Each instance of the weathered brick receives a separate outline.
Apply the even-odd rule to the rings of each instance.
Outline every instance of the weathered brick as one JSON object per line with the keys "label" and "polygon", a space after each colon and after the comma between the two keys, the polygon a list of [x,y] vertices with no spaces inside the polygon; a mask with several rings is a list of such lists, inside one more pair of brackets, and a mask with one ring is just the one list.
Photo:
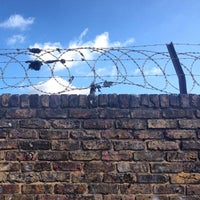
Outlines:
{"label": "weathered brick", "polygon": [[31,108],[38,108],[39,106],[39,95],[37,94],[33,94],[29,96],[29,103]]}
{"label": "weathered brick", "polygon": [[144,150],[145,146],[144,142],[138,141],[134,141],[126,140],[124,141],[115,141],[113,142],[114,148],[114,150],[118,150],[116,151],[123,150]]}
{"label": "weathered brick", "polygon": [[82,141],[82,144],[83,150],[107,150],[111,149],[111,142],[107,140],[95,140],[97,141],[92,140],[88,140],[86,141]]}
{"label": "weathered brick", "polygon": [[102,138],[105,139],[129,139],[133,138],[132,133],[131,131],[126,130],[122,130],[108,129],[110,130],[105,130],[101,131]]}
{"label": "weathered brick", "polygon": [[64,108],[68,107],[68,99],[69,95],[65,94],[62,94],[61,97],[60,101],[61,99],[61,107]]}
{"label": "weathered brick", "polygon": [[78,194],[82,194],[86,193],[87,189],[87,188],[86,184],[56,184],[54,188],[55,195],[56,194],[75,194],[73,193]]}
{"label": "weathered brick", "polygon": [[199,107],[200,105],[200,95],[192,94],[193,95],[189,95],[190,100],[191,104],[191,106],[195,107]]}
{"label": "weathered brick", "polygon": [[42,129],[42,128],[46,129],[50,128],[50,124],[47,120],[37,119],[24,119],[20,121],[20,127],[23,128],[29,128],[38,129]]}
{"label": "weathered brick", "polygon": [[19,96],[19,99],[20,107],[25,108],[29,107],[29,95],[27,94],[23,94]]}
{"label": "weathered brick", "polygon": [[40,110],[38,111],[38,115],[40,118],[47,119],[63,119],[67,118],[68,115],[67,110],[63,109],[58,109],[58,108],[56,109],[46,109]]}
{"label": "weathered brick", "polygon": [[79,140],[91,140],[100,139],[101,137],[100,133],[101,133],[100,131],[96,130],[70,130],[70,136],[72,139]]}
{"label": "weathered brick", "polygon": [[162,139],[164,138],[164,134],[163,131],[157,130],[137,130],[132,133],[134,134],[132,134],[135,139],[139,139],[143,140],[150,139]]}
{"label": "weathered brick", "polygon": [[147,120],[148,122],[148,128],[160,129],[173,128],[177,128],[177,120],[167,119],[151,119]]}
{"label": "weathered brick", "polygon": [[1,97],[1,106],[4,107],[8,107],[9,106],[9,102],[10,94],[2,94]]}
{"label": "weathered brick", "polygon": [[133,157],[134,160],[137,161],[164,161],[165,159],[165,153],[161,151],[149,151],[147,152],[134,152]]}
{"label": "weathered brick", "polygon": [[6,138],[8,134],[8,130],[0,130],[0,139],[6,139]]}
{"label": "weathered brick", "polygon": [[52,185],[44,184],[32,184],[28,185],[29,184],[25,185],[22,185],[22,193],[25,194],[43,194],[52,193],[53,189],[53,186]]}
{"label": "weathered brick", "polygon": [[184,109],[169,109],[169,108],[163,111],[163,117],[166,118],[172,119],[183,118],[193,118],[194,114],[192,110]]}
{"label": "weathered brick", "polygon": [[146,171],[146,174],[149,170],[149,165],[146,163],[139,162],[135,163],[134,161],[134,163],[130,162],[120,162],[117,164],[117,168],[118,172],[122,173],[126,172],[141,173],[145,173]]}
{"label": "weathered brick", "polygon": [[69,159],[69,153],[64,151],[63,152],[57,151],[39,151],[38,154],[38,159],[44,161],[44,160],[53,161],[65,161]]}
{"label": "weathered brick", "polygon": [[123,184],[119,186],[120,192],[123,194],[148,194],[152,193],[152,186],[149,184],[130,184],[132,185],[128,184]]}
{"label": "weathered brick", "polygon": [[184,194],[185,189],[184,186],[180,185],[172,184],[173,185],[166,184],[168,185],[155,185],[153,189],[155,194],[169,194],[167,195],[172,194]]}
{"label": "weathered brick", "polygon": [[79,102],[79,98],[78,95],[69,95],[68,98],[68,106],[71,107],[78,107]]}
{"label": "weathered brick", "polygon": [[52,108],[58,108],[60,105],[60,96],[58,95],[50,95],[49,100],[49,106]]}
{"label": "weathered brick", "polygon": [[29,184],[38,182],[39,180],[39,173],[35,172],[18,173],[14,172],[16,173],[12,173],[10,172],[7,179],[8,179],[9,182],[14,183],[25,183]]}
{"label": "weathered brick", "polygon": [[96,110],[92,109],[84,109],[80,108],[78,109],[69,109],[69,116],[70,118],[83,119],[94,119],[98,117],[98,112]]}
{"label": "weathered brick", "polygon": [[115,170],[115,164],[113,162],[109,162],[95,161],[96,162],[92,161],[94,162],[86,162],[84,165],[84,170],[87,172],[91,172],[89,173],[94,172],[111,172]]}
{"label": "weathered brick", "polygon": [[183,171],[189,173],[200,173],[200,162],[198,161],[194,162],[191,162],[183,163]]}
{"label": "weathered brick", "polygon": [[18,119],[22,118],[20,119],[34,118],[36,115],[36,110],[30,109],[9,109],[6,113],[6,118]]}
{"label": "weathered brick", "polygon": [[37,154],[36,152],[28,151],[23,152],[23,151],[10,151],[6,152],[5,160],[6,159],[8,161],[28,161],[33,160],[33,161],[37,159]]}
{"label": "weathered brick", "polygon": [[53,128],[58,129],[77,129],[81,127],[81,121],[77,120],[53,120],[52,123]]}
{"label": "weathered brick", "polygon": [[146,110],[148,109],[135,109],[131,111],[131,118],[135,119],[138,118],[148,119],[159,118],[161,117],[161,113],[160,110],[150,109]]}
{"label": "weathered brick", "polygon": [[20,186],[19,185],[9,184],[3,185],[5,184],[0,184],[0,194],[13,194],[21,192],[20,191]]}
{"label": "weathered brick", "polygon": [[106,108],[108,109],[100,109],[99,112],[99,117],[103,119],[110,119],[125,118],[130,118],[130,114],[128,109],[112,109]]}
{"label": "weathered brick", "polygon": [[173,94],[172,94],[169,96],[170,106],[175,107],[179,107],[180,103],[179,99],[179,95]]}
{"label": "weathered brick", "polygon": [[129,108],[130,96],[131,95],[124,94],[120,94],[119,96],[118,94],[120,108]]}
{"label": "weathered brick", "polygon": [[36,200],[69,200],[69,198],[65,195],[51,194],[45,194],[43,195],[37,195]]}
{"label": "weathered brick", "polygon": [[108,106],[108,95],[103,94],[99,94],[101,95],[98,95],[98,104],[100,107],[104,107]]}
{"label": "weathered brick", "polygon": [[158,97],[160,97],[160,105],[162,108],[166,108],[169,107],[169,95],[165,94],[162,94]]}
{"label": "weathered brick", "polygon": [[180,94],[179,96],[180,102],[180,106],[183,108],[189,108],[190,106],[190,102],[189,95],[185,94]]}
{"label": "weathered brick", "polygon": [[[139,194],[141,195],[136,195],[135,198],[135,200],[155,200],[153,199],[158,200],[156,199],[161,200],[169,200],[169,197],[167,196],[163,196],[162,194],[162,196],[157,194],[151,195],[147,195]],[[180,199],[175,199],[178,200]]]}
{"label": "weathered brick", "polygon": [[161,174],[168,173],[178,173],[183,171],[182,164],[178,163],[153,163],[155,164],[151,164],[151,172],[154,173],[163,173]]}
{"label": "weathered brick", "polygon": [[83,161],[99,160],[101,159],[101,153],[98,151],[74,151],[72,152],[71,150],[70,155],[70,157],[72,160]]}
{"label": "weathered brick", "polygon": [[145,94],[141,94],[143,95],[140,95],[140,102],[142,106],[149,107],[149,102],[150,104],[149,100],[149,96]]}
{"label": "weathered brick", "polygon": [[135,196],[130,194],[128,195],[121,195],[117,194],[119,195],[115,194],[117,195],[111,194],[107,194],[109,195],[104,195],[104,200],[134,200],[135,198]]}
{"label": "weathered brick", "polygon": [[41,107],[45,108],[49,107],[49,95],[41,95],[40,98],[40,103]]}
{"label": "weathered brick", "polygon": [[34,171],[38,172],[45,171],[50,171],[51,169],[51,163],[49,162],[43,161],[45,162],[38,161],[34,161],[36,162],[22,162],[21,164],[21,168],[22,172],[27,172]]}
{"label": "weathered brick", "polygon": [[52,172],[47,171],[49,172],[41,172],[40,175],[40,181],[43,182],[47,183],[48,182],[70,182],[70,173],[68,172],[56,172],[50,171]]}
{"label": "weathered brick", "polygon": [[191,140],[189,141],[182,141],[182,149],[185,150],[200,150],[200,141],[195,141]]}
{"label": "weathered brick", "polygon": [[71,175],[71,179],[72,183],[97,183],[102,182],[103,177],[101,176],[104,176],[100,173],[85,173],[87,174],[80,172],[76,172],[74,173],[70,173]]}
{"label": "weathered brick", "polygon": [[147,143],[147,148],[150,150],[159,150],[163,151],[167,150],[170,151],[175,150],[179,150],[179,144],[178,142],[168,141],[163,141],[165,142],[159,141],[151,141]]}
{"label": "weathered brick", "polygon": [[20,149],[25,150],[47,150],[51,148],[51,145],[49,141],[43,140],[35,140],[37,141],[31,140],[30,141],[28,140],[24,141],[20,141],[19,143]]}
{"label": "weathered brick", "polygon": [[15,194],[8,194],[10,195],[5,195],[5,199],[4,198],[2,199],[0,197],[0,200],[30,200],[35,200],[35,197],[33,195],[29,195]]}
{"label": "weathered brick", "polygon": [[178,121],[180,128],[193,129],[200,128],[200,119],[182,119],[178,120]]}
{"label": "weathered brick", "polygon": [[36,130],[32,129],[10,129],[8,132],[9,138],[14,139],[37,139],[38,137],[38,132]]}
{"label": "weathered brick", "polygon": [[19,95],[15,94],[16,95],[11,95],[9,99],[9,106],[12,107],[18,107],[19,105],[20,100],[19,99]]}
{"label": "weathered brick", "polygon": [[187,195],[200,195],[200,185],[187,185],[186,188]]}
{"label": "weathered brick", "polygon": [[13,121],[9,120],[0,120],[0,128],[11,128],[15,126],[15,123]]}
{"label": "weathered brick", "polygon": [[108,129],[113,127],[113,121],[107,120],[98,120],[92,119],[90,120],[85,120],[83,123],[83,127],[86,129],[98,129],[96,130],[101,129]]}
{"label": "weathered brick", "polygon": [[94,184],[89,184],[88,187],[89,193],[94,194],[117,194],[118,192],[118,186],[115,184],[100,183],[98,184],[92,183]]}
{"label": "weathered brick", "polygon": [[103,178],[103,182],[108,183],[122,183],[120,184],[127,183],[135,183],[136,181],[136,176],[132,173],[108,173],[104,174]]}
{"label": "weathered brick", "polygon": [[85,95],[79,95],[79,107],[84,108],[86,108],[88,106],[87,103],[87,96]]}
{"label": "weathered brick", "polygon": [[170,179],[172,184],[176,183],[179,184],[200,184],[200,174],[198,173],[186,173],[182,172],[177,174],[171,175],[170,174]]}
{"label": "weathered brick", "polygon": [[68,131],[58,130],[41,130],[36,132],[40,133],[39,134],[39,137],[42,139],[48,139],[52,140],[63,139],[67,139],[69,138],[69,134]]}
{"label": "weathered brick", "polygon": [[127,119],[125,120],[117,120],[116,123],[116,128],[119,129],[146,129],[146,122],[145,120],[135,119]]}
{"label": "weathered brick", "polygon": [[108,102],[110,107],[119,107],[118,95],[114,94],[108,94]]}
{"label": "weathered brick", "polygon": [[164,135],[168,138],[173,140],[174,139],[192,139],[196,138],[196,132],[193,130],[182,130],[176,129],[178,130],[166,130],[166,135]]}
{"label": "weathered brick", "polygon": [[67,150],[69,151],[78,150],[81,148],[80,142],[79,141],[67,140],[55,140],[57,141],[52,141],[52,150],[62,151]]}
{"label": "weathered brick", "polygon": [[83,168],[83,163],[79,162],[53,162],[53,169],[56,171],[81,171]]}
{"label": "weathered brick", "polygon": [[3,108],[4,109],[0,109],[0,118],[4,118],[6,114],[6,110]]}
{"label": "weathered brick", "polygon": [[138,174],[137,177],[137,182],[140,183],[164,183],[168,182],[168,177],[164,175],[152,174]]}
{"label": "weathered brick", "polygon": [[132,160],[132,153],[128,151],[103,151],[102,154],[102,160],[109,161],[121,161],[126,160],[124,161],[131,160]]}
{"label": "weathered brick", "polygon": [[189,161],[197,161],[198,159],[198,152],[191,151],[187,152],[189,151],[185,152],[186,151],[182,152],[177,152],[178,151],[174,152],[167,152],[167,161],[171,161],[170,162],[174,161],[178,162]]}
{"label": "weathered brick", "polygon": [[130,95],[130,107],[133,108],[138,108],[140,105],[140,99],[139,95]]}
{"label": "weathered brick", "polygon": [[12,162],[1,162],[0,165],[0,172],[4,172],[15,171],[19,171],[20,169],[20,164],[16,162],[10,163]]}
{"label": "weathered brick", "polygon": [[3,140],[1,141],[0,142],[0,150],[8,150],[17,149],[18,148],[18,144],[16,140],[11,141],[13,140],[7,141],[8,140]]}
{"label": "weathered brick", "polygon": [[159,95],[154,94],[150,94],[149,97],[149,102],[150,100],[149,104],[150,102],[150,107],[156,108],[160,107],[159,96]]}

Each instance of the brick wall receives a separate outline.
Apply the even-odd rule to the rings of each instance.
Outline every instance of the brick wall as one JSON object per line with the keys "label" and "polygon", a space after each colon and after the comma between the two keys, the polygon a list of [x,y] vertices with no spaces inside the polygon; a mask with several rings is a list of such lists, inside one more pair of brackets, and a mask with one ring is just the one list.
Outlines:
{"label": "brick wall", "polygon": [[200,96],[194,95],[102,95],[91,97],[81,95],[50,95],[9,95],[3,94],[0,99],[0,200],[122,200],[200,200]]}

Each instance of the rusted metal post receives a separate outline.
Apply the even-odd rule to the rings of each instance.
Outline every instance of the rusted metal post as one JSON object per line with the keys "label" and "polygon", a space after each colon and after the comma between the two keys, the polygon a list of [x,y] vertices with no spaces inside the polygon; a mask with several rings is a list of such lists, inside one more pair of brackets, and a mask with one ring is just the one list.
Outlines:
{"label": "rusted metal post", "polygon": [[178,57],[173,44],[171,41],[171,43],[166,45],[169,53],[177,75],[179,80],[179,86],[180,94],[187,94],[186,80],[185,75],[182,68]]}

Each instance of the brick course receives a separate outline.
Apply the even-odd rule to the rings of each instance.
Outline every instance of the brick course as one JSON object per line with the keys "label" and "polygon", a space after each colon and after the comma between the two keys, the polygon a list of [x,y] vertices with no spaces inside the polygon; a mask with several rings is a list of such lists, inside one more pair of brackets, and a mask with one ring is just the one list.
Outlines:
{"label": "brick course", "polygon": [[200,95],[169,95],[165,94],[157,95],[129,95],[103,94],[93,97],[82,95],[18,95],[2,94],[0,98],[0,200],[104,200],[192,200],[200,199]]}

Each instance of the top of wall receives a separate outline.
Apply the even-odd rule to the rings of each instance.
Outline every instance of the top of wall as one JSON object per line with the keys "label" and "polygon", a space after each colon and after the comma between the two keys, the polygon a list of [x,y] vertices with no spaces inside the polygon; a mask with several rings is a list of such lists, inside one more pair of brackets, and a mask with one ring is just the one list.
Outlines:
{"label": "top of wall", "polygon": [[31,108],[68,108],[66,107],[72,108],[77,107],[84,108],[105,107],[120,108],[124,109],[128,108],[149,107],[154,108],[179,107],[183,108],[192,107],[200,107],[200,95],[192,94],[182,94],[178,95],[172,94],[161,94],[159,95],[155,94],[146,95],[148,94],[141,95],[137,95],[119,94],[121,95],[113,94],[101,94],[97,96],[77,95],[40,95],[42,96],[36,94],[32,95],[24,94],[20,95],[2,94],[0,97],[0,107],[8,107]]}

